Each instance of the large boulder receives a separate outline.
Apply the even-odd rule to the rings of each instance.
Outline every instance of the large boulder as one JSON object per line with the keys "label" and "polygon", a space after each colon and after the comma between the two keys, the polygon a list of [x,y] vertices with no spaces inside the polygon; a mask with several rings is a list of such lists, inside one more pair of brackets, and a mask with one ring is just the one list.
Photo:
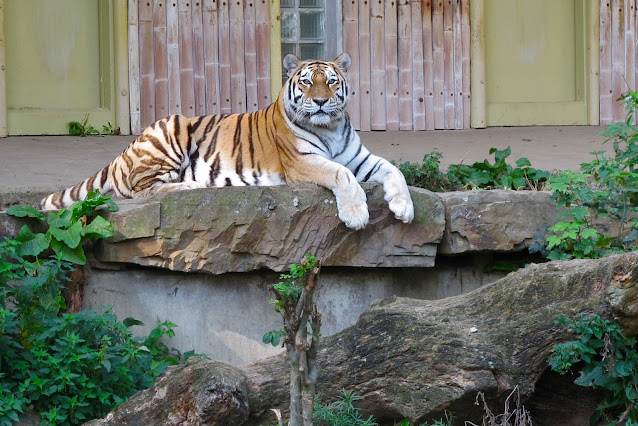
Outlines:
{"label": "large boulder", "polygon": [[[417,423],[443,416],[445,410],[451,412],[460,419],[480,423],[481,409],[474,404],[478,391],[484,392],[489,402],[503,399],[517,385],[524,401],[533,395],[537,382],[547,367],[547,360],[553,345],[571,338],[568,332],[554,322],[559,314],[599,313],[602,317],[619,319],[628,334],[638,334],[638,300],[635,296],[638,286],[638,252],[599,260],[579,260],[533,265],[465,295],[434,301],[394,298],[381,301],[363,314],[356,323],[342,332],[322,341],[318,358],[320,369],[317,391],[319,400],[332,401],[342,388],[355,391],[364,398],[359,405],[366,414],[373,414],[382,422],[404,419]],[[244,403],[248,406],[249,415],[244,424],[257,425],[275,423],[270,408],[285,408],[287,403],[288,367],[283,356],[277,356],[233,371],[240,389],[234,393],[244,398],[237,411],[245,412]],[[174,407],[174,402],[151,395],[164,395],[166,378],[134,397],[99,424],[132,424],[146,412],[157,413],[162,411],[155,404],[170,404],[172,413],[193,406],[193,400],[206,402],[206,407],[198,406],[197,412],[227,410],[229,398],[205,398],[207,390],[227,383],[220,379],[220,372],[233,367],[202,359],[197,382],[207,383],[199,388],[204,395],[191,394],[180,402],[182,408]],[[193,383],[187,366],[166,373],[175,382]],[[181,424],[169,416],[159,417],[152,415],[145,424]],[[549,413],[545,410],[544,419],[551,418],[554,425],[574,424],[560,418],[560,412]],[[213,422],[210,417],[197,417],[193,424],[228,424]]]}

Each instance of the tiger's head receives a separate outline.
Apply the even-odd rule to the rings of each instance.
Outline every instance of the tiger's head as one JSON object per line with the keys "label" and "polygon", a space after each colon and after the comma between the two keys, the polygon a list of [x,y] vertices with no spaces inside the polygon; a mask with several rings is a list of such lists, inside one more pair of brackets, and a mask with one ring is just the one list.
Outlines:
{"label": "tiger's head", "polygon": [[286,112],[293,123],[324,127],[331,127],[337,124],[345,114],[349,95],[349,87],[346,80],[346,73],[351,64],[351,58],[349,54],[343,53],[333,61],[309,60],[301,60],[293,54],[287,54],[283,61],[284,66],[288,73],[288,79],[282,90]]}

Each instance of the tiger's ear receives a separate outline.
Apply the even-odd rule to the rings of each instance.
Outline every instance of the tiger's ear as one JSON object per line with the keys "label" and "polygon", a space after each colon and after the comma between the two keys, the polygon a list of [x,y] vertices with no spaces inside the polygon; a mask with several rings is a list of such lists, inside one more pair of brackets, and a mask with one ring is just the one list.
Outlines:
{"label": "tiger's ear", "polygon": [[344,52],[342,54],[337,57],[334,61],[339,67],[341,69],[342,69],[345,73],[351,65],[351,57],[348,53]]}
{"label": "tiger's ear", "polygon": [[293,54],[288,54],[284,57],[283,62],[284,67],[287,71],[287,74],[289,78],[297,68],[300,62],[299,58]]}

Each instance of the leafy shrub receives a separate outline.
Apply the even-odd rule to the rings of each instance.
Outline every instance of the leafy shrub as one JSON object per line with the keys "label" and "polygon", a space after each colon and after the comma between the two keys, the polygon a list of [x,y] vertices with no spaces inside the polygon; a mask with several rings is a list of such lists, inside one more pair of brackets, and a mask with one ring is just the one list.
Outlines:
{"label": "leafy shrub", "polygon": [[488,153],[494,154],[494,164],[490,163],[487,159],[482,162],[476,162],[471,165],[451,165],[448,170],[448,174],[454,175],[466,188],[475,189],[512,189],[516,190],[527,189],[542,189],[543,184],[550,176],[549,172],[536,169],[531,166],[531,162],[526,158],[521,158],[515,161],[516,167],[513,167],[505,161],[511,154],[511,148],[508,147],[502,151],[492,147]]}
{"label": "leafy shrub", "polygon": [[74,267],[71,262],[82,263],[86,261],[81,242],[93,237],[104,238],[113,234],[112,226],[101,217],[88,218],[96,207],[106,204],[116,209],[110,198],[92,192],[87,199],[57,213],[49,212],[46,219],[39,211],[28,206],[14,206],[7,211],[13,215],[33,217],[48,223],[49,229],[44,233],[34,233],[25,224],[16,239],[0,241],[0,425],[12,424],[28,408],[35,410],[45,424],[78,424],[104,415],[138,390],[149,386],[167,367],[191,355],[168,349],[160,340],[162,336],[173,337],[175,324],[168,322],[161,323],[145,338],[133,337],[129,327],[142,323],[130,318],[120,324],[110,310],[100,314],[94,311],[63,313],[65,302],[61,292]]}
{"label": "leafy shrub", "polygon": [[520,158],[515,162],[516,167],[512,166],[505,161],[511,154],[511,147],[501,150],[492,147],[488,153],[494,154],[494,164],[487,159],[481,162],[476,162],[471,165],[457,164],[451,164],[446,172],[440,170],[440,161],[442,156],[441,152],[432,152],[424,157],[422,164],[417,164],[408,162],[398,165],[399,170],[404,174],[408,185],[424,188],[433,191],[448,191],[468,189],[488,189],[541,190],[550,176],[549,172],[533,168],[528,158]]}
{"label": "leafy shrub", "polygon": [[[291,264],[289,273],[280,274],[280,281],[272,286],[272,290],[276,293],[276,299],[270,299],[269,303],[274,306],[275,311],[281,315],[284,326],[278,330],[273,330],[265,333],[262,340],[266,344],[270,344],[274,346],[279,346],[282,338],[286,336],[285,327],[291,320],[296,318],[297,316],[295,311],[304,286],[304,278],[319,265],[316,257],[307,253],[299,264]],[[315,339],[321,337],[317,335],[312,337]]]}
{"label": "leafy shrub", "polygon": [[[560,214],[564,219],[549,229],[544,250],[548,258],[552,260],[576,258],[598,258],[606,255],[635,249],[638,241],[638,147],[638,127],[632,124],[638,108],[638,92],[632,92],[618,99],[623,100],[628,111],[628,117],[626,122],[609,125],[602,134],[608,138],[605,142],[613,141],[614,154],[610,159],[604,151],[594,152],[595,160],[581,164],[581,173],[565,171],[550,179],[549,187],[558,206],[566,210]],[[603,219],[612,224],[605,226],[601,225]]]}
{"label": "leafy shrub", "polygon": [[437,192],[452,191],[459,189],[462,185],[461,181],[452,174],[441,171],[440,166],[440,162],[443,155],[439,152],[434,151],[424,156],[422,164],[406,162],[398,165],[397,166],[404,176],[408,185],[426,189]]}
{"label": "leafy shrub", "polygon": [[603,420],[610,424],[635,425],[638,420],[638,366],[638,354],[635,338],[624,336],[621,327],[616,323],[602,319],[597,315],[586,317],[581,314],[575,322],[562,315],[555,322],[567,327],[578,339],[554,346],[555,352],[550,358],[549,364],[552,369],[562,374],[569,372],[577,364],[582,365],[581,373],[574,383],[581,386],[605,389],[606,393],[605,399],[600,403],[591,419],[591,425]]}
{"label": "leafy shrub", "polygon": [[376,426],[377,424],[371,416],[365,420],[357,408],[352,403],[363,398],[353,392],[349,392],[343,389],[338,400],[326,405],[316,403],[314,411],[314,420],[316,420],[318,425],[333,426]]}

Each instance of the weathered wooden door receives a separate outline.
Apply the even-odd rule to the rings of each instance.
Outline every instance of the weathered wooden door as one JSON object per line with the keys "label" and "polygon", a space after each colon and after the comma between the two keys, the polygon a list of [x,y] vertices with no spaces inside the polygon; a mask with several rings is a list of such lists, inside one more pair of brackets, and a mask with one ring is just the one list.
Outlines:
{"label": "weathered wooden door", "polygon": [[588,14],[592,12],[587,2],[579,0],[485,0],[485,57],[487,126],[528,125],[553,125],[588,124],[589,95],[588,90],[589,72],[588,35],[592,30],[588,24]]}
{"label": "weathered wooden door", "polygon": [[81,121],[88,113],[90,123],[101,130],[102,124],[115,123],[114,102],[112,4],[110,0],[8,0],[4,2],[5,9],[7,128],[9,134],[68,134],[68,121]]}

